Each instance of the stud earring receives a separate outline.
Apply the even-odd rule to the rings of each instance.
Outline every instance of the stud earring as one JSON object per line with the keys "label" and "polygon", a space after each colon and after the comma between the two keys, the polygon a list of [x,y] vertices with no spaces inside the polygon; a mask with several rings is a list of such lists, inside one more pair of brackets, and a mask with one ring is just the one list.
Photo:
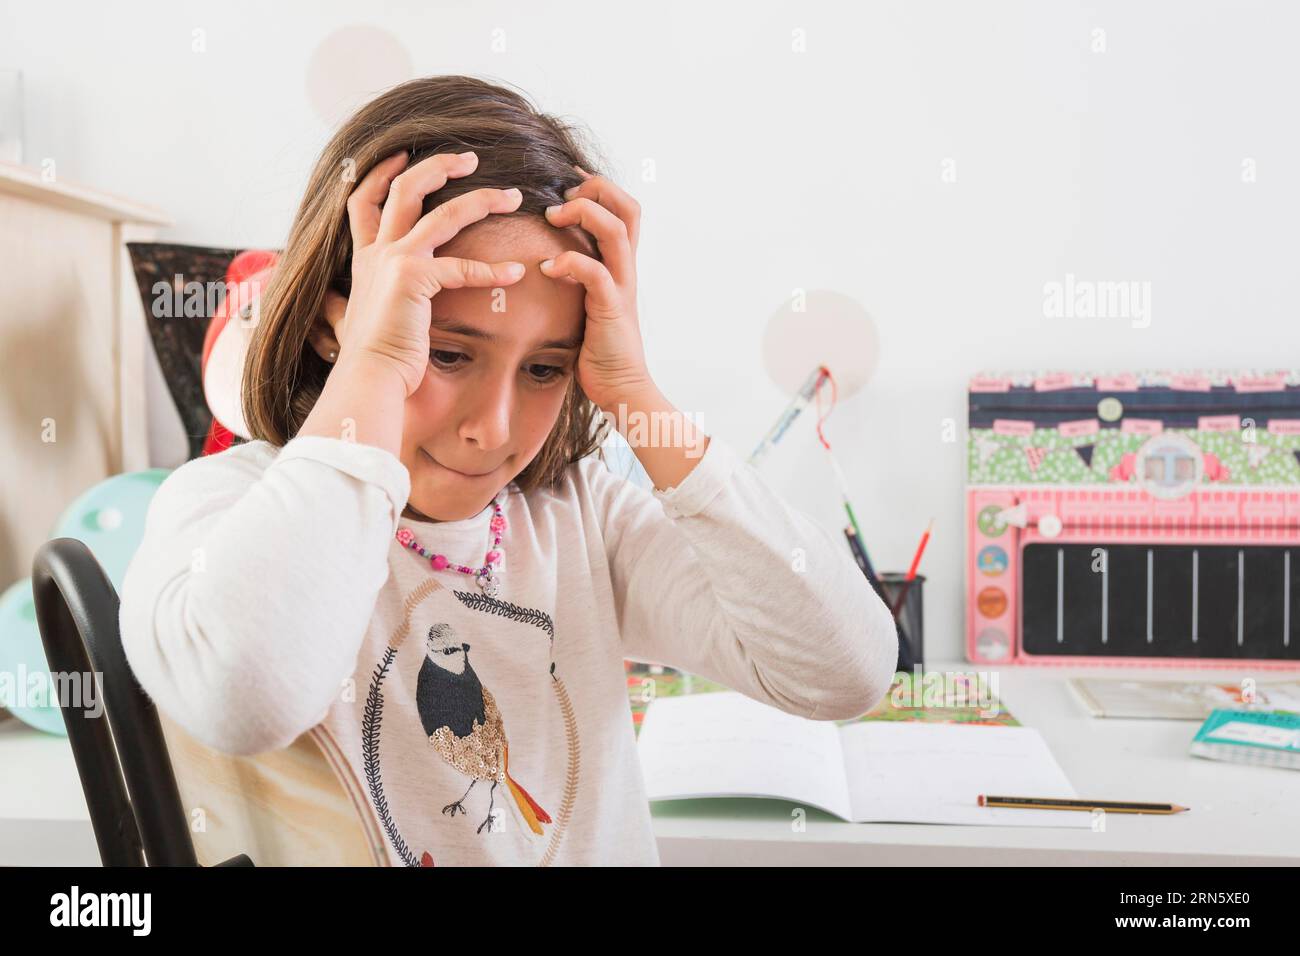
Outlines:
{"label": "stud earring", "polygon": [[337,351],[331,350],[329,354],[328,361],[332,363],[335,362],[337,355]]}

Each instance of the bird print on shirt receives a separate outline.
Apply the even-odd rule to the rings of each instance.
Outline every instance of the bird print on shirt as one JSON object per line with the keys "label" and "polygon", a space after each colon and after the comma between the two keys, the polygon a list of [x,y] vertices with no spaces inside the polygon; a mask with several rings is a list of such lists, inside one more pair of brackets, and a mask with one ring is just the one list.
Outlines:
{"label": "bird print on shirt", "polygon": [[470,645],[459,640],[451,624],[439,623],[430,627],[426,640],[425,656],[417,679],[416,703],[423,728],[438,756],[472,781],[461,798],[443,807],[442,812],[454,817],[457,812],[467,814],[464,803],[479,781],[491,781],[488,814],[475,832],[481,832],[493,819],[495,791],[499,785],[506,788],[528,827],[539,836],[544,834],[543,825],[553,822],[548,814],[508,772],[509,745],[503,719],[492,694],[480,681],[469,661]]}

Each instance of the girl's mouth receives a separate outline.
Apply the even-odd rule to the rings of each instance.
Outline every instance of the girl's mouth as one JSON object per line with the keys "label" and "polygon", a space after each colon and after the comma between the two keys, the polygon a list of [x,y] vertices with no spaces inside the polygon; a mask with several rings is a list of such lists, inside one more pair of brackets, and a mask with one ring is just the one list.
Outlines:
{"label": "girl's mouth", "polygon": [[458,471],[443,464],[435,459],[424,449],[420,449],[421,453],[423,454],[440,469],[450,474],[469,480],[484,478],[494,473],[496,469],[480,473],[470,473]]}

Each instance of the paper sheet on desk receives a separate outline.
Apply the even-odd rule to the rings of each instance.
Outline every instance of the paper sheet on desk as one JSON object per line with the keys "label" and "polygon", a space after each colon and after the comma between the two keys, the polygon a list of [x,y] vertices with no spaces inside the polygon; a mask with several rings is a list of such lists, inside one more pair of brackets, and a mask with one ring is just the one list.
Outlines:
{"label": "paper sheet on desk", "polygon": [[850,821],[1090,828],[1091,814],[1084,812],[982,808],[976,804],[979,793],[1073,797],[1076,793],[1039,734],[1031,728],[865,721],[841,725],[794,716],[731,691],[658,699],[649,708],[637,743],[650,801],[707,797],[770,797],[815,806]]}
{"label": "paper sheet on desk", "polygon": [[852,819],[858,822],[885,822],[1091,828],[1090,812],[989,808],[976,805],[979,794],[1076,797],[1076,793],[1039,733],[1031,728],[907,723],[863,722],[839,728],[849,789],[853,796]]}

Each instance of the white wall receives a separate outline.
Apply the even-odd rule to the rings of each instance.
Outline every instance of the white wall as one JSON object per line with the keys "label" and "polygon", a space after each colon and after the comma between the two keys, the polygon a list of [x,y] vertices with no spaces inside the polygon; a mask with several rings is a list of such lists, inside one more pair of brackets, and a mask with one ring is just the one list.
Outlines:
{"label": "white wall", "polygon": [[[796,288],[838,290],[875,317],[881,357],[872,381],[837,407],[826,428],[850,480],[873,557],[880,568],[903,568],[928,517],[938,519],[927,560],[928,657],[960,655],[963,450],[940,440],[943,418],[963,419],[965,378],[979,368],[1280,366],[1297,364],[1298,154],[1299,7],[1280,2],[743,4],[447,3],[24,3],[2,0],[0,65],[25,71],[27,164],[54,158],[59,177],[159,205],[177,220],[169,240],[228,245],[282,244],[311,163],[331,131],[311,103],[336,90],[370,91],[389,82],[374,63],[349,63],[326,41],[343,26],[389,31],[408,54],[412,75],[459,71],[522,85],[547,109],[583,119],[645,210],[641,258],[642,319],[652,370],[666,394],[746,455],[786,403],[762,363],[765,325]],[[1152,321],[1044,319],[1043,285],[1069,273],[1087,279],[1151,282]],[[799,506],[835,529],[844,523],[808,414],[764,466],[764,473]],[[159,465],[183,459],[179,430],[161,393],[155,430]],[[829,349],[825,361],[848,372],[861,359]],[[205,30],[206,53],[192,51],[193,30]],[[654,160],[657,181],[640,181],[644,160]],[[1257,181],[1243,182],[1243,160],[1253,160]],[[806,32],[806,52],[791,51],[797,29]]]}

